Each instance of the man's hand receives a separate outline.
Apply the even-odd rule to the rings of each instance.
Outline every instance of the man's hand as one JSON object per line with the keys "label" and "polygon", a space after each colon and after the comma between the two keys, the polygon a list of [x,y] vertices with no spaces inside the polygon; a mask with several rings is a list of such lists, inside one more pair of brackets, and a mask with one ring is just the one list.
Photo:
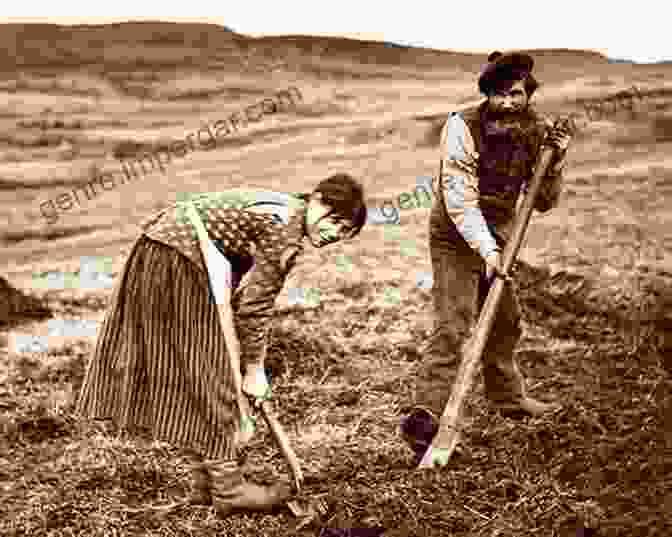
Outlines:
{"label": "man's hand", "polygon": [[512,279],[510,275],[503,273],[502,266],[502,261],[500,252],[497,251],[485,258],[486,268],[486,278],[488,282],[492,282],[496,274],[502,276],[506,282]]}
{"label": "man's hand", "polygon": [[486,280],[491,281],[498,270],[500,266],[501,261],[501,257],[498,251],[494,253],[485,258],[486,266]]}
{"label": "man's hand", "polygon": [[554,147],[559,154],[564,154],[568,148],[574,133],[574,126],[570,120],[561,120],[556,121],[553,127],[548,134],[545,141],[547,145]]}
{"label": "man's hand", "polygon": [[242,388],[243,392],[251,398],[255,398],[255,406],[261,401],[270,399],[271,392],[271,388],[265,373],[265,369],[256,365],[252,365],[246,368]]}

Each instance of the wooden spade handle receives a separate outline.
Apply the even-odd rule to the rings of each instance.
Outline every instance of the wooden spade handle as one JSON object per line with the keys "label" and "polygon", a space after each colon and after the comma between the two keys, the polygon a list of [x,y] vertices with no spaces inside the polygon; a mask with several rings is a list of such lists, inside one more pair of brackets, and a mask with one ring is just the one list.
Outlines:
{"label": "wooden spade handle", "polygon": [[213,293],[217,299],[218,318],[226,342],[230,365],[240,416],[240,421],[237,442],[243,444],[250,440],[254,432],[254,419],[251,412],[248,401],[242,390],[242,376],[240,362],[240,352],[238,340],[233,327],[233,312],[230,302],[231,292],[230,281],[225,281],[223,277],[230,269],[230,265],[209,238],[207,231],[201,220],[193,203],[188,203],[186,207],[186,215],[195,227],[199,240],[200,248],[204,258]]}
{"label": "wooden spade handle", "polygon": [[[481,357],[490,333],[504,289],[505,282],[501,277],[497,277],[490,289],[474,331],[463,349],[463,355],[452,390],[450,398],[441,417],[438,431],[432,443],[419,463],[419,467],[431,467],[436,463],[442,466],[447,464],[460,438],[459,427],[466,398],[472,387],[481,365]],[[520,248],[534,208],[535,201],[554,154],[553,148],[543,146],[526,196],[519,212],[516,217],[512,237],[504,249],[502,267],[504,274],[509,274]]]}
{"label": "wooden spade handle", "polygon": [[[225,282],[221,282],[222,272],[228,269],[223,263],[225,259],[209,239],[207,232],[193,204],[188,204],[187,209],[187,215],[196,228],[202,253],[205,259],[213,291],[217,297],[222,297],[217,304],[220,323],[228,348],[233,378],[242,421],[247,425],[254,422],[247,397],[242,390],[242,376],[240,368],[240,358],[238,341],[233,328],[232,309],[230,303],[230,289]],[[294,478],[294,483],[297,493],[300,489],[303,482],[303,475],[300,463],[282,426],[275,416],[270,401],[264,399],[260,406],[262,413],[276,443],[288,465]],[[247,442],[255,430],[242,430],[238,441],[243,443]]]}
{"label": "wooden spade handle", "polygon": [[292,447],[288,437],[282,426],[275,416],[270,401],[264,400],[260,405],[262,413],[275,441],[285,460],[290,468],[293,477],[296,492],[300,491],[304,479],[300,462]]}

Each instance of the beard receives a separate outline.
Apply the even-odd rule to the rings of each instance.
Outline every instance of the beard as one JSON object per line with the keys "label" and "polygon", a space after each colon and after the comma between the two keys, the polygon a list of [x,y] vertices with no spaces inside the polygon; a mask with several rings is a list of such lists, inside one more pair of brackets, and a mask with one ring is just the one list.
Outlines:
{"label": "beard", "polygon": [[492,136],[499,137],[503,137],[503,139],[519,140],[522,133],[522,127],[521,123],[526,114],[527,110],[527,106],[522,106],[513,110],[492,109],[488,107],[484,116],[484,134],[488,137]]}
{"label": "beard", "polygon": [[516,111],[492,111],[488,110],[484,117],[483,126],[483,134],[486,139],[495,146],[501,143],[521,143],[524,137],[523,125],[526,108],[522,108]]}

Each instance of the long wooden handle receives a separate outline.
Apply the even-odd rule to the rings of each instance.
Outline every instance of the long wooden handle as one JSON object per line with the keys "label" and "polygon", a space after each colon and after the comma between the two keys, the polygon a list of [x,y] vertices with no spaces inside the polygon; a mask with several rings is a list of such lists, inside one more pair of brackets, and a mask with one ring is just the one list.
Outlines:
{"label": "long wooden handle", "polygon": [[282,426],[275,416],[270,401],[265,400],[260,404],[262,413],[276,443],[290,469],[294,479],[294,483],[296,491],[300,491],[304,479],[300,461],[292,447],[288,437]]}
{"label": "long wooden handle", "polygon": [[229,276],[228,280],[224,277],[230,273],[230,264],[211,241],[195,207],[191,202],[186,205],[186,214],[194,226],[198,235],[200,248],[205,260],[211,287],[216,298],[219,322],[225,338],[239,411],[241,421],[238,433],[237,443],[247,443],[254,434],[254,419],[250,410],[249,403],[242,390],[242,376],[240,362],[240,352],[239,343],[233,327],[233,311],[230,303],[231,291],[231,282]]}
{"label": "long wooden handle", "polygon": [[[461,361],[452,390],[450,398],[441,417],[438,431],[430,446],[419,463],[419,467],[430,467],[436,464],[442,466],[447,464],[460,438],[459,427],[465,402],[480,368],[482,354],[494,321],[504,288],[505,281],[498,276],[489,292],[472,335],[464,347]],[[503,273],[507,274],[512,267],[520,248],[543,180],[553,157],[554,149],[543,146],[526,196],[515,221],[512,237],[504,249],[502,264]]]}
{"label": "long wooden handle", "polygon": [[[233,329],[233,313],[230,304],[230,282],[218,281],[227,270],[224,257],[210,240],[194,205],[190,203],[187,207],[187,215],[194,225],[199,237],[199,243],[205,259],[213,291],[216,297],[220,323],[225,337],[238,401],[242,420],[252,423],[251,413],[248,401],[242,390],[242,376],[240,366],[240,356],[238,340]],[[272,404],[267,400],[263,400],[260,406],[262,413],[276,443],[288,465],[294,478],[294,483],[297,493],[303,484],[303,475],[300,463],[282,426],[273,413]],[[247,442],[254,432],[250,428],[241,432],[240,442]]]}

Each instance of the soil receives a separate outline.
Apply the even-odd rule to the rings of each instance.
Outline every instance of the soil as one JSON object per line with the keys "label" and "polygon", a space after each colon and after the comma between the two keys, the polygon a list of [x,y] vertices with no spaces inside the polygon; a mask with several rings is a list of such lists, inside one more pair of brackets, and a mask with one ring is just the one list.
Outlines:
{"label": "soil", "polygon": [[[523,368],[546,386],[532,392],[564,402],[565,408],[550,419],[510,420],[488,411],[480,386],[471,398],[463,452],[454,456],[447,467],[433,470],[413,470],[410,455],[395,433],[401,404],[410,396],[411,376],[419,355],[390,346],[360,347],[358,355],[347,352],[330,338],[319,316],[298,308],[284,312],[274,332],[268,360],[274,387],[273,396],[288,430],[311,430],[325,417],[319,438],[295,445],[305,465],[306,485],[302,497],[324,497],[331,509],[324,518],[294,534],[317,535],[320,527],[384,527],[386,536],[423,535],[576,535],[577,527],[599,528],[599,535],[665,535],[670,528],[670,375],[662,356],[669,356],[669,307],[644,320],[635,328],[626,324],[616,302],[602,309],[595,304],[613,301],[614,296],[600,297],[600,283],[569,274],[549,276],[548,271],[520,262],[516,276],[527,329],[517,354]],[[72,417],[73,401],[81,384],[88,349],[66,348],[46,364],[38,358],[3,359],[8,371],[0,398],[3,417],[2,535],[193,535],[286,535],[296,522],[288,511],[275,515],[241,515],[218,521],[205,507],[180,507],[166,513],[148,506],[165,504],[188,492],[183,458],[167,445],[124,441],[102,435],[103,428],[83,426]],[[287,472],[265,429],[246,453],[250,479],[263,479]],[[670,298],[668,281],[664,282],[665,297],[641,290],[636,301],[660,306]],[[365,376],[372,364],[385,364],[389,372],[407,371],[401,375]],[[350,312],[348,320],[366,322],[367,314]],[[653,288],[654,277],[640,279]],[[301,333],[289,327],[300,322]],[[54,402],[54,391],[64,396]],[[431,307],[427,295],[422,306]],[[322,379],[327,370],[332,381]],[[330,439],[329,426],[337,434]]]}
{"label": "soil", "polygon": [[[395,225],[368,224],[356,239],[308,252],[293,270],[281,295],[267,359],[277,412],[303,465],[306,483],[300,499],[322,498],[330,508],[324,517],[300,529],[290,512],[217,517],[211,507],[181,505],[189,485],[187,459],[171,445],[119,435],[109,424],[84,422],[73,411],[96,340],[79,334],[50,342],[48,352],[17,352],[6,344],[14,333],[43,334],[49,319],[102,321],[114,289],[37,290],[31,275],[48,271],[76,272],[81,256],[101,255],[112,261],[110,278],[117,279],[139,230],[138,224],[185,194],[241,187],[307,192],[330,173],[349,172],[363,183],[368,205],[379,208],[437,172],[439,131],[448,113],[479,98],[474,80],[486,59],[482,55],[417,49],[310,36],[255,39],[214,26],[143,24],[104,27],[8,26],[2,36],[16,61],[2,66],[7,101],[0,103],[0,219],[7,227],[0,236],[0,390],[0,535],[8,537],[107,536],[317,536],[323,528],[384,528],[384,537],[575,537],[592,530],[601,537],[666,537],[672,534],[672,351],[672,246],[669,235],[672,192],[669,65],[635,66],[612,63],[598,53],[566,50],[534,51],[536,73],[543,87],[533,98],[541,111],[568,114],[636,85],[642,96],[629,111],[602,106],[605,115],[585,127],[572,142],[562,198],[557,208],[532,218],[515,276],[523,313],[523,336],[515,352],[533,397],[563,404],[563,410],[546,418],[512,420],[490,410],[480,380],[468,400],[462,448],[443,469],[416,470],[398,431],[400,417],[412,398],[414,378],[430,328],[432,303],[426,277],[432,274],[427,237],[428,207],[403,208]],[[90,170],[120,172],[115,157],[199,130],[204,119],[223,119],[290,85],[299,88],[305,101],[293,109],[267,117],[222,140],[216,149],[192,151],[169,166],[101,192],[66,210],[53,202],[90,181]],[[258,434],[240,456],[248,478],[262,481],[287,476],[287,468],[261,419]],[[285,290],[311,288],[312,303],[289,305]],[[73,147],[68,156],[25,140],[64,140]]]}

